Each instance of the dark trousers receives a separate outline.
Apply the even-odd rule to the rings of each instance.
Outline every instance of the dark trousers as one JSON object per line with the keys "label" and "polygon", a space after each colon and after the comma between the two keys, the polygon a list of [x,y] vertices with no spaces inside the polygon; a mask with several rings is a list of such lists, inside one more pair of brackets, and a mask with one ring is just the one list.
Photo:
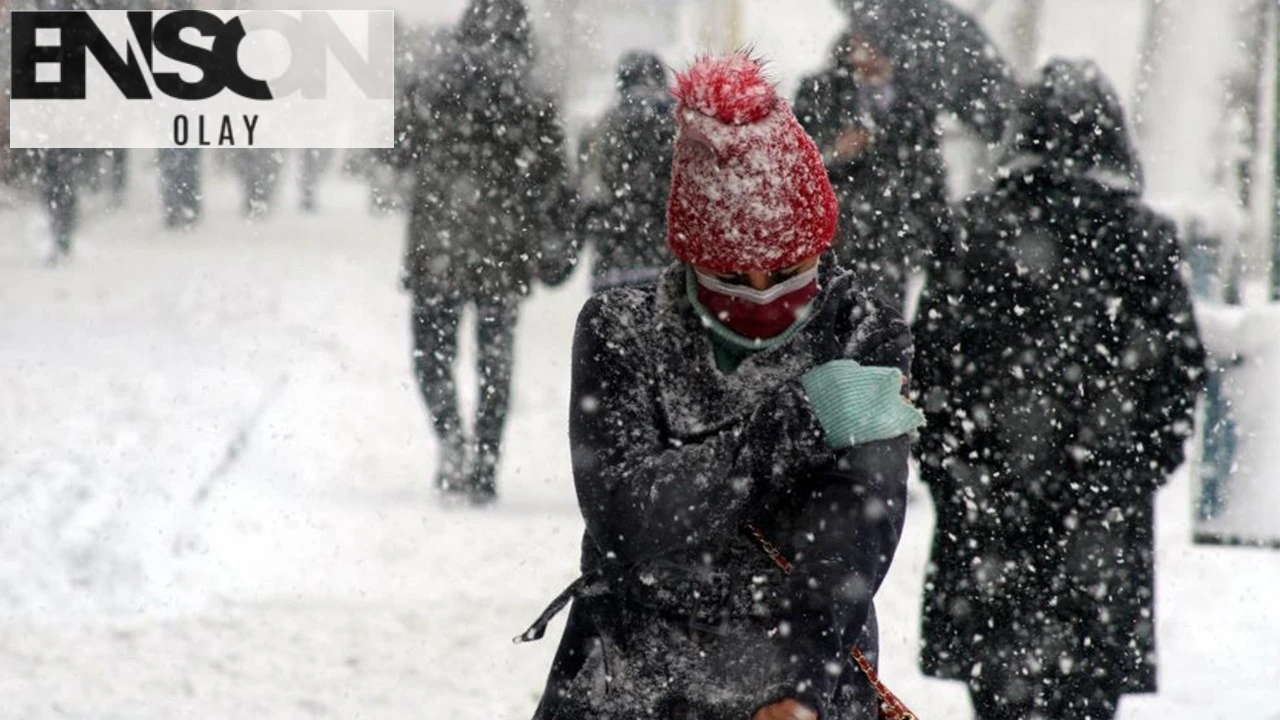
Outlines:
{"label": "dark trousers", "polygon": [[70,252],[73,233],[76,225],[77,209],[76,175],[79,158],[77,151],[64,149],[45,150],[42,158],[41,173],[43,199],[48,212],[53,233],[56,253],[65,255]]}
{"label": "dark trousers", "polygon": [[437,436],[445,448],[462,443],[463,434],[453,367],[457,356],[458,327],[462,310],[468,304],[474,304],[477,312],[479,400],[474,426],[474,452],[476,475],[480,485],[491,484],[500,453],[502,436],[508,411],[514,356],[514,332],[518,317],[520,297],[496,295],[471,298],[458,294],[419,289],[415,292],[412,316],[415,374]]}
{"label": "dark trousers", "polygon": [[129,157],[128,150],[123,148],[117,148],[108,150],[110,188],[113,204],[119,205],[123,200],[128,181],[128,161]]}
{"label": "dark trousers", "polygon": [[299,180],[300,208],[305,211],[312,211],[316,209],[316,190],[321,175],[328,164],[332,151],[325,149],[303,149],[300,157]]}
{"label": "dark trousers", "polygon": [[165,220],[167,227],[188,227],[200,218],[202,203],[201,168],[201,157],[198,149],[172,148],[159,150],[157,155]]}
{"label": "dark trousers", "polygon": [[233,162],[239,174],[243,190],[243,199],[242,210],[245,216],[253,218],[261,217],[269,213],[278,186],[284,159],[281,151],[274,149],[238,150]]}

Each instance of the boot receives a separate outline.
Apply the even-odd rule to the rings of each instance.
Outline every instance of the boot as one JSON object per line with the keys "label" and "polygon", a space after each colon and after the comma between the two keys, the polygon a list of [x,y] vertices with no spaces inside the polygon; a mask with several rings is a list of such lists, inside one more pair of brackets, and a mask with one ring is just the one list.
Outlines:
{"label": "boot", "polygon": [[467,492],[469,486],[465,438],[460,433],[440,438],[438,445],[439,452],[435,483],[436,490],[444,494],[455,494]]}
{"label": "boot", "polygon": [[496,479],[498,460],[497,453],[481,446],[477,450],[474,466],[469,476],[468,491],[472,504],[478,506],[485,506],[496,502],[497,497],[496,486]]}

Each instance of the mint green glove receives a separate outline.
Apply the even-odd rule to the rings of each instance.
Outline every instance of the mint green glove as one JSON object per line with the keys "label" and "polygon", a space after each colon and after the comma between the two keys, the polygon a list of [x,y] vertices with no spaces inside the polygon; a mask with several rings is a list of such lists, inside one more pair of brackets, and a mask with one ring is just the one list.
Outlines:
{"label": "mint green glove", "polygon": [[925,423],[923,414],[903,398],[903,375],[897,368],[863,366],[852,360],[842,359],[828,362],[805,373],[800,379],[811,406],[824,431],[827,444],[833,449],[842,449],[866,443],[898,437],[913,431]]}

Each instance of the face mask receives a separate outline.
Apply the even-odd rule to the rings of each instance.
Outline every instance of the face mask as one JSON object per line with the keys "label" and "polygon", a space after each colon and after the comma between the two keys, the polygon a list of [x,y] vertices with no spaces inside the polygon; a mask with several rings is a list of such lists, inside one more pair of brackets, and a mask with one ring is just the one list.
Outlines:
{"label": "face mask", "polygon": [[816,266],[783,282],[763,290],[723,282],[716,277],[697,273],[697,300],[708,312],[734,333],[752,339],[767,339],[781,334],[795,323],[799,315],[818,294],[818,270]]}

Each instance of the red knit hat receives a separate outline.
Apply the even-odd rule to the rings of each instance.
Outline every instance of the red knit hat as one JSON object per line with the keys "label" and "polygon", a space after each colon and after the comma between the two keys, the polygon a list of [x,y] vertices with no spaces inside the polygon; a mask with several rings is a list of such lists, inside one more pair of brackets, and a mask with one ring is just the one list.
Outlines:
{"label": "red knit hat", "polygon": [[837,202],[819,151],[795,118],[791,108],[765,76],[762,62],[742,52],[721,58],[701,57],[685,72],[677,75],[675,92],[678,129],[668,210],[668,244],[681,261],[723,273],[787,268],[829,247],[837,225]]}

